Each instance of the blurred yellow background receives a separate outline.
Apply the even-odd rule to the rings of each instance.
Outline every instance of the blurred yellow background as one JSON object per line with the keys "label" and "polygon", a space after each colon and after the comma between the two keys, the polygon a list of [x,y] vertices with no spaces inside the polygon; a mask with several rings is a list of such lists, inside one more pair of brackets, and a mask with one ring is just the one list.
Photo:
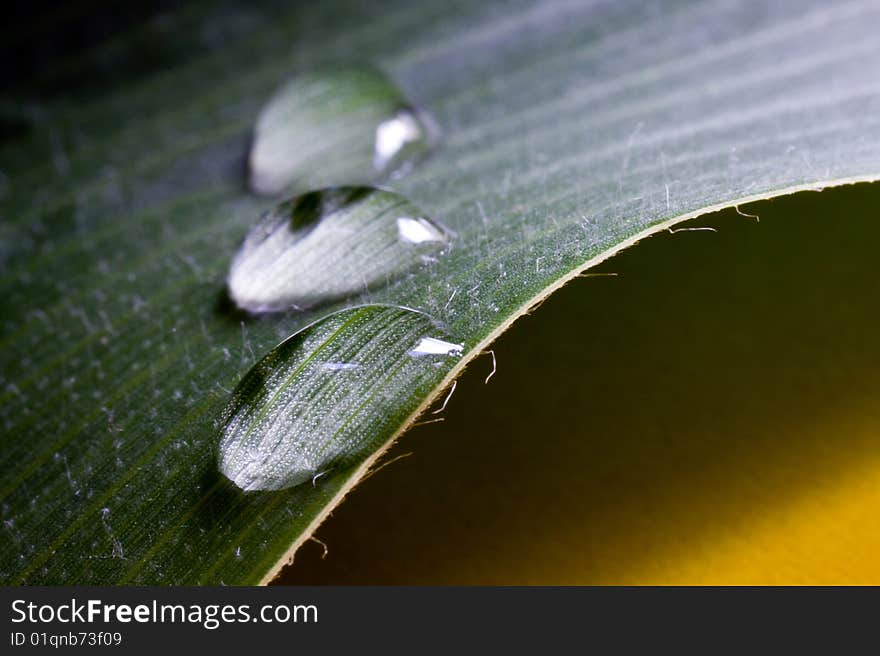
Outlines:
{"label": "blurred yellow background", "polygon": [[743,210],[760,215],[760,222],[728,210],[687,224],[716,227],[717,231],[685,231],[653,237],[605,263],[597,271],[618,275],[583,277],[556,294],[496,341],[497,374],[484,386],[493,362],[484,354],[469,367],[444,413],[442,422],[416,427],[391,450],[385,461],[407,454],[361,484],[316,535],[328,548],[309,542],[279,578],[280,583],[466,584],[880,584],[880,212],[880,185],[859,185],[754,204]]}

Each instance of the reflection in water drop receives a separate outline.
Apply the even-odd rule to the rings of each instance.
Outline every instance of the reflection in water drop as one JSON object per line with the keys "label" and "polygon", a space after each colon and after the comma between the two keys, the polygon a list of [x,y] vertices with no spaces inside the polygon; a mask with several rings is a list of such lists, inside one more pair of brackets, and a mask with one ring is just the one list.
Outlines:
{"label": "reflection in water drop", "polygon": [[383,284],[425,262],[427,257],[444,253],[454,235],[444,226],[426,217],[418,208],[401,196],[392,192],[368,187],[345,187],[311,192],[283,203],[267,213],[253,226],[233,260],[227,280],[230,296],[240,308],[255,313],[307,307],[326,301],[348,297]]}
{"label": "reflection in water drop", "polygon": [[[429,315],[397,306],[371,305],[338,311],[297,332],[272,350],[247,373],[233,392],[226,410],[223,433],[219,445],[219,470],[244,491],[277,490],[301,484],[339,464],[348,464],[365,457],[383,443],[419,405],[461,355],[462,347],[444,340],[446,333]],[[327,375],[327,368],[347,371],[343,379]]]}
{"label": "reflection in water drop", "polygon": [[426,355],[442,355],[461,356],[463,349],[462,345],[450,343],[433,337],[423,337],[409,353],[411,355],[416,357]]}
{"label": "reflection in water drop", "polygon": [[298,76],[280,89],[263,109],[256,123],[249,161],[251,189],[257,193],[273,195],[286,191],[297,191],[334,185],[371,184],[386,178],[403,176],[435,146],[439,139],[439,129],[427,113],[410,105],[395,85],[382,73],[373,69],[339,69]]}
{"label": "reflection in water drop", "polygon": [[402,154],[408,145],[416,144],[424,138],[425,132],[413,110],[399,110],[395,117],[381,123],[376,129],[373,165],[375,170],[379,172],[397,168],[388,166]]}
{"label": "reflection in water drop", "polygon": [[444,243],[449,240],[449,234],[446,229],[424,218],[399,217],[397,220],[397,230],[399,240],[406,243],[415,244],[430,242]]}

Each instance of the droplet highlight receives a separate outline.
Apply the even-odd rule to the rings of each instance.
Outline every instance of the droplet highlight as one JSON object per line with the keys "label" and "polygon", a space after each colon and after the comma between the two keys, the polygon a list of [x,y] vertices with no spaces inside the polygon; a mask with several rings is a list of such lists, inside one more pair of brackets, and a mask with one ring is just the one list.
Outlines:
{"label": "droplet highlight", "polygon": [[378,70],[367,68],[327,70],[298,76],[286,84],[271,98],[257,119],[249,159],[249,185],[255,193],[273,195],[335,185],[363,185],[403,176],[435,147],[439,140],[439,129],[428,113],[412,105],[389,78]]}
{"label": "droplet highlight", "polygon": [[309,192],[281,204],[263,215],[248,233],[233,259],[227,279],[229,295],[240,308],[252,313],[281,311],[291,308],[306,308],[333,300],[347,298],[384,284],[445,252],[455,235],[399,194],[371,187],[343,187]]}
{"label": "droplet highlight", "polygon": [[455,344],[432,337],[422,337],[409,354],[416,357],[427,355],[440,355],[461,356],[463,349],[463,345]]}
{"label": "droplet highlight", "polygon": [[219,471],[244,491],[278,490],[302,484],[338,466],[355,462],[379,447],[437,385],[461,355],[462,347],[451,342],[444,328],[427,314],[397,306],[371,305],[335,312],[296,333],[273,349],[246,374],[233,392],[225,413],[223,433],[219,441]]}

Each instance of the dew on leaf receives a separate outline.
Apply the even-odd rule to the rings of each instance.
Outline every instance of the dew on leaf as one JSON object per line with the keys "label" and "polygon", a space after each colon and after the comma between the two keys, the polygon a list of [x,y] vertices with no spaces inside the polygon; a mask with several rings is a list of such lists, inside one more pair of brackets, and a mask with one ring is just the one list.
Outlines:
{"label": "dew on leaf", "polygon": [[349,68],[329,70],[299,75],[280,88],[263,109],[256,123],[249,159],[250,188],[256,193],[273,195],[335,185],[371,184],[384,179],[403,176],[435,146],[439,139],[439,129],[427,113],[409,103],[394,83],[380,71],[370,68]]}
{"label": "dew on leaf", "polygon": [[[368,305],[334,312],[289,337],[266,355],[243,378],[233,392],[225,412],[219,446],[218,467],[223,474],[244,491],[279,490],[311,481],[338,466],[349,464],[376,450],[386,435],[413,413],[454,365],[463,348],[451,342],[444,328],[427,314],[406,308],[384,305]],[[354,367],[342,367],[346,375],[328,374],[328,363],[358,364]]]}
{"label": "dew on leaf", "polygon": [[417,207],[399,194],[371,187],[341,187],[309,192],[282,203],[262,216],[248,233],[233,259],[227,279],[229,295],[240,308],[252,313],[282,311],[291,308],[305,308],[329,301],[348,297],[382,285],[446,251],[454,235],[440,223],[429,218]]}

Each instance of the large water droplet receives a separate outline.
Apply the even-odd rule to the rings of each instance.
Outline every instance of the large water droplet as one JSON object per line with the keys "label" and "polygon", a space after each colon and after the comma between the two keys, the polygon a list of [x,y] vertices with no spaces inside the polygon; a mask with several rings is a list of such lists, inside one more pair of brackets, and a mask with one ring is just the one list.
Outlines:
{"label": "large water droplet", "polygon": [[439,137],[439,129],[427,113],[409,104],[394,83],[378,70],[366,68],[332,70],[298,76],[280,89],[261,112],[256,124],[250,158],[250,186],[255,193],[274,194],[337,185],[368,184],[403,175],[435,145]]}
{"label": "large water droplet", "polygon": [[338,465],[349,463],[379,447],[452,367],[464,347],[450,342],[443,328],[426,314],[397,306],[369,305],[335,312],[298,332],[274,348],[246,374],[233,393],[225,414],[225,424],[219,447],[219,470],[244,491],[283,489],[309,481]]}
{"label": "large water droplet", "polygon": [[263,215],[250,231],[233,260],[227,280],[230,296],[239,307],[254,313],[306,307],[330,300],[348,297],[382,284],[430,259],[448,247],[453,234],[440,224],[430,219],[404,197],[389,191],[367,187],[343,187],[310,192],[285,202]]}

